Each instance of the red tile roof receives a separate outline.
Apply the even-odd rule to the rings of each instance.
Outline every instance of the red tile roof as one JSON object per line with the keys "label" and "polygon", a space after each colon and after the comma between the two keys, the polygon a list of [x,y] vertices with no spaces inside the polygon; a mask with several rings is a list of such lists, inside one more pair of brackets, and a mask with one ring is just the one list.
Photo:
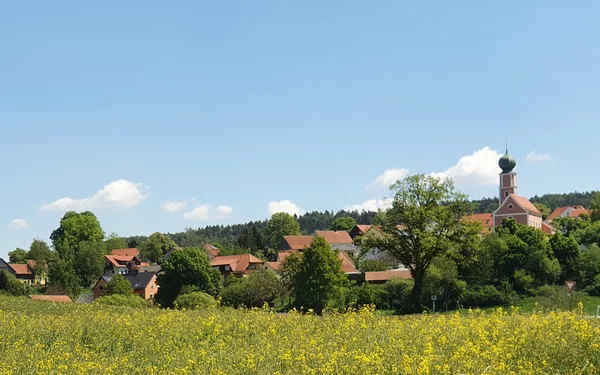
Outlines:
{"label": "red tile roof", "polygon": [[[342,271],[348,274],[359,273],[354,264],[354,263],[344,251],[338,252],[338,257],[342,262],[341,267]],[[289,251],[278,252],[278,262],[280,263],[284,261],[286,257],[293,253],[299,252],[296,250]]]}
{"label": "red tile roof", "polygon": [[65,302],[69,303],[73,301],[66,295],[29,295],[29,298],[33,300],[49,301],[54,302]]}
{"label": "red tile roof", "polygon": [[105,257],[114,267],[125,268],[127,264],[122,264],[133,260],[133,257],[123,257],[112,255],[105,255]]}
{"label": "red tile roof", "polygon": [[483,227],[481,233],[489,233],[493,227],[493,215],[490,213],[485,213],[481,214],[476,214],[466,217],[465,219],[476,221],[481,223]]}
{"label": "red tile roof", "polygon": [[279,271],[281,266],[281,262],[266,262],[266,265],[273,270],[277,272]]}
{"label": "red tile roof", "polygon": [[118,249],[112,250],[111,254],[116,256],[131,257],[135,257],[139,255],[139,250],[136,248],[129,248],[125,249]]}
{"label": "red tile roof", "polygon": [[17,264],[9,263],[10,267],[14,270],[16,275],[31,275],[32,273],[30,269],[27,264]]}
{"label": "red tile roof", "polygon": [[574,206],[569,206],[559,207],[554,210],[548,217],[547,220],[552,221],[561,216],[564,212],[568,210],[570,211],[567,216],[568,217],[577,217],[582,214],[585,214],[590,215],[590,211],[584,208],[584,207],[580,205],[576,205]]}
{"label": "red tile roof", "polygon": [[211,266],[220,266],[229,265],[232,272],[243,272],[247,270],[250,264],[263,264],[263,261],[250,254],[242,254],[240,255],[224,256],[220,256],[216,257],[210,261]]}
{"label": "red tile roof", "polygon": [[542,231],[547,234],[553,234],[554,232],[554,228],[550,225],[544,222],[542,222]]}
{"label": "red tile roof", "polygon": [[220,253],[220,249],[210,244],[205,244],[204,246],[203,244],[203,249],[212,257],[216,257]]}
{"label": "red tile roof", "polygon": [[391,270],[389,271],[379,271],[365,272],[365,281],[369,282],[370,281],[385,281],[389,280],[393,278],[403,278],[407,279],[412,278],[409,270]]}
{"label": "red tile roof", "polygon": [[[27,265],[28,265],[30,269],[35,269],[38,261],[34,260],[27,260]],[[44,260],[40,261],[42,262],[43,268],[47,270],[48,266],[47,267],[47,262]]]}
{"label": "red tile roof", "polygon": [[356,226],[363,234],[367,232],[372,226],[373,225],[363,225],[357,224]]}
{"label": "red tile roof", "polygon": [[330,244],[353,244],[352,238],[350,236],[347,231],[316,231],[316,235],[322,237]]}
{"label": "red tile roof", "polygon": [[301,250],[307,247],[310,247],[314,238],[313,236],[284,236],[283,241],[287,243],[289,249],[294,250]]}
{"label": "red tile roof", "polygon": [[519,205],[526,210],[531,214],[535,214],[541,216],[541,213],[527,198],[513,194],[509,194],[515,201]]}

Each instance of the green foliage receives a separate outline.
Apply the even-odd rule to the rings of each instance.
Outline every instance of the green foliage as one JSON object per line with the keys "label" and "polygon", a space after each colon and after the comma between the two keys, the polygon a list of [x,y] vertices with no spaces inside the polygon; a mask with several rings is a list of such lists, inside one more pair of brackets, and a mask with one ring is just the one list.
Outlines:
{"label": "green foliage", "polygon": [[562,280],[571,279],[577,277],[578,269],[577,271],[578,260],[580,253],[579,245],[573,236],[566,236],[561,233],[557,233],[551,237],[550,244],[555,257],[561,265],[561,275]]}
{"label": "green foliage", "polygon": [[21,264],[26,263],[27,257],[27,251],[23,249],[19,248],[16,248],[16,249],[8,253],[9,261],[11,263]]}
{"label": "green foliage", "polygon": [[469,287],[464,291],[461,297],[461,302],[464,307],[483,308],[507,304],[511,301],[509,297],[492,285],[484,285],[486,286]]}
{"label": "green foliage", "polygon": [[592,284],[596,275],[600,274],[600,247],[594,244],[590,246],[587,250],[583,251],[578,260],[577,268],[579,276],[576,280],[581,288],[584,288]]}
{"label": "green foliage", "polygon": [[102,296],[95,300],[95,303],[103,305],[118,306],[124,307],[139,308],[145,308],[149,307],[147,302],[142,298],[134,294],[125,295],[123,294],[115,294],[109,295]]}
{"label": "green foliage", "polygon": [[104,242],[107,253],[109,253],[113,250],[119,249],[123,249],[128,248],[128,244],[125,238],[119,236],[115,233],[111,233]]}
{"label": "green foliage", "polygon": [[584,291],[591,295],[596,296],[600,296],[600,274],[597,274],[594,278],[592,282],[584,289]]}
{"label": "green foliage", "polygon": [[[441,179],[424,175],[413,175],[399,181],[391,187],[394,197],[391,208],[379,214],[377,222],[383,229],[384,236],[370,236],[362,241],[366,248],[376,248],[391,255],[401,263],[409,267],[415,283],[412,292],[411,301],[414,311],[422,311],[424,279],[428,268],[436,257],[456,252],[464,242],[471,242],[479,233],[478,225],[461,219],[470,213],[471,205],[466,196],[456,190],[451,179]],[[402,224],[406,229],[398,230],[397,224]]]}
{"label": "green foliage", "polygon": [[148,240],[141,244],[140,249],[141,254],[148,262],[160,264],[163,262],[163,258],[168,252],[173,250],[177,247],[176,243],[167,236],[159,232],[154,232],[148,239]]}
{"label": "green foliage", "polygon": [[591,221],[595,223],[596,222],[600,221],[600,192],[596,192],[593,197],[592,201],[590,205],[591,213]]}
{"label": "green foliage", "polygon": [[329,228],[329,230],[338,231],[344,231],[349,232],[356,226],[357,222],[354,218],[350,217],[341,217],[337,219],[333,221],[333,222]]}
{"label": "green foliage", "polygon": [[158,276],[157,282],[160,287],[155,299],[164,307],[172,307],[175,300],[184,286],[196,286],[199,290],[215,296],[219,292],[221,276],[219,272],[211,266],[208,258],[203,249],[197,248],[186,248],[182,250],[172,252],[171,256],[163,265],[162,269],[163,273]]}
{"label": "green foliage", "polygon": [[224,288],[221,293],[221,297],[223,305],[238,307],[246,307],[250,308],[263,306],[265,303],[270,304],[277,298],[281,289],[281,285],[278,277],[271,270],[257,270],[247,277],[239,278],[231,275],[225,279]]}
{"label": "green foliage", "polygon": [[514,288],[518,293],[531,295],[535,295],[536,288],[535,287],[535,278],[525,270],[521,269],[516,269],[513,276],[514,282]]}
{"label": "green foliage", "polygon": [[104,233],[97,218],[93,213],[88,211],[81,213],[71,211],[66,213],[60,221],[60,225],[57,229],[53,231],[50,237],[57,252],[60,258],[74,260],[77,246],[82,242],[88,242],[95,243],[102,242],[104,238]]}
{"label": "green foliage", "polygon": [[453,260],[446,256],[435,258],[426,273],[424,281],[424,298],[423,303],[429,306],[431,295],[436,295],[439,308],[443,304],[447,307],[457,307],[458,299],[466,288],[466,282],[459,279],[458,266]]}
{"label": "green foliage", "polygon": [[46,242],[42,240],[38,239],[34,239],[30,246],[30,249],[27,255],[27,259],[36,260],[40,260],[51,261],[56,259],[56,254],[51,250]]}
{"label": "green foliage", "polygon": [[492,213],[499,207],[498,198],[494,197],[495,198],[483,198],[480,200],[475,200],[471,201],[472,208],[475,213]]}
{"label": "green foliage", "polygon": [[112,295],[116,294],[127,295],[133,294],[133,288],[128,280],[124,278],[121,274],[116,274],[118,275],[113,276],[111,280],[107,284],[105,290],[105,295]]}
{"label": "green foliage", "polygon": [[542,219],[544,220],[548,219],[547,218],[551,213],[551,212],[550,208],[545,205],[541,203],[533,203],[533,204],[542,214]]}
{"label": "green foliage", "polygon": [[553,220],[552,225],[559,231],[568,236],[573,235],[579,231],[582,231],[589,227],[591,223],[588,215],[581,215],[577,218],[569,217],[559,217]]}
{"label": "green foliage", "polygon": [[573,235],[575,237],[579,244],[587,245],[598,244],[600,243],[600,221],[596,221],[585,227],[580,229],[576,230]]}
{"label": "green foliage", "polygon": [[558,207],[571,206],[581,205],[589,208],[591,204],[595,191],[585,192],[582,193],[578,192],[559,194],[547,194],[540,196],[536,195],[529,200],[533,203],[540,203],[548,207],[552,211]]}
{"label": "green foliage", "polygon": [[49,273],[50,287],[54,290],[56,294],[64,294],[69,295],[72,299],[76,299],[80,292],[79,281],[74,269],[73,264],[67,260],[60,259],[60,260],[50,263],[49,268]]}
{"label": "green foliage", "polygon": [[410,279],[393,278],[384,284],[384,286],[388,296],[389,308],[393,309],[397,312],[408,312],[412,311],[410,299],[414,285],[414,281]]}
{"label": "green foliage", "polygon": [[377,259],[366,259],[358,262],[358,268],[364,273],[365,272],[380,271],[385,271],[389,269],[389,265],[387,263]]}
{"label": "green foliage", "polygon": [[245,249],[249,249],[251,253],[255,253],[259,251],[263,251],[265,246],[264,247],[264,242],[263,235],[256,224],[253,224],[246,227],[238,236],[236,241],[238,246]]}
{"label": "green foliage", "polygon": [[17,279],[14,275],[3,270],[0,270],[0,293],[4,293],[9,294],[15,296],[20,296],[26,294],[27,290],[27,286]]}
{"label": "green foliage", "polygon": [[349,305],[358,308],[365,305],[373,305],[379,309],[390,309],[390,301],[388,292],[385,285],[381,284],[372,284],[364,283],[360,286],[354,286],[350,288]]}
{"label": "green foliage", "polygon": [[98,278],[103,274],[104,266],[104,255],[106,251],[103,242],[92,242],[86,241],[80,243],[75,250],[74,270],[79,280],[80,285],[84,287],[88,287],[97,281]]}
{"label": "green foliage", "polygon": [[178,309],[184,309],[188,310],[199,309],[213,309],[217,307],[217,303],[213,296],[206,293],[197,291],[198,292],[187,293],[189,294],[183,294],[177,297],[174,303],[174,307]]}
{"label": "green foliage", "polygon": [[338,257],[338,251],[332,251],[328,242],[323,237],[315,237],[310,247],[306,249],[301,253],[294,253],[288,256],[283,263],[284,273],[284,277],[288,279],[294,299],[295,306],[302,309],[313,309],[316,313],[320,314],[330,301],[336,297],[347,283],[347,278],[341,269],[341,261]]}
{"label": "green foliage", "polygon": [[271,219],[267,222],[266,231],[266,235],[269,241],[269,246],[273,249],[278,249],[283,237],[289,235],[300,235],[300,225],[289,213],[280,212],[272,215]]}

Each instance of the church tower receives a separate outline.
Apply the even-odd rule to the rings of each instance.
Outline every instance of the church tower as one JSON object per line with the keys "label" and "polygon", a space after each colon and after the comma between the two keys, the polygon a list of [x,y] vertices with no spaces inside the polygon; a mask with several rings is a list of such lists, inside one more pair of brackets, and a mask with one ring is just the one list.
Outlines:
{"label": "church tower", "polygon": [[508,147],[506,147],[506,152],[499,160],[499,167],[503,170],[500,174],[499,199],[499,205],[503,205],[502,204],[510,194],[517,195],[517,179],[516,172],[513,172],[513,170],[516,166],[516,162],[514,158],[508,153]]}

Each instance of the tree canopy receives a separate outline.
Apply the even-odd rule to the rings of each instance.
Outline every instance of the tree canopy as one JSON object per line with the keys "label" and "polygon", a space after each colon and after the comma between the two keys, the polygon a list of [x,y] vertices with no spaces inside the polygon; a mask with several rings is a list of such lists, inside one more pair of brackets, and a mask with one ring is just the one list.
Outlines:
{"label": "tree canopy", "polygon": [[155,232],[149,237],[147,241],[143,242],[140,247],[140,252],[143,257],[148,261],[154,263],[161,264],[165,255],[176,248],[177,244],[167,236],[159,232]]}
{"label": "tree canopy", "polygon": [[330,230],[337,231],[343,231],[350,232],[354,227],[357,223],[357,222],[354,218],[350,217],[340,217],[333,221],[333,222],[329,228]]}
{"label": "tree canopy", "polygon": [[120,274],[116,274],[107,284],[105,290],[105,295],[112,295],[116,294],[129,295],[133,294],[133,289],[130,282],[124,277]]}
{"label": "tree canopy", "polygon": [[61,220],[58,228],[53,231],[50,237],[55,249],[61,258],[65,259],[67,258],[74,259],[74,251],[81,242],[91,242],[93,243],[102,242],[104,238],[104,233],[98,220],[94,214],[88,211],[80,213],[71,211],[66,213]]}
{"label": "tree canopy", "polygon": [[267,222],[266,231],[266,235],[269,240],[269,244],[272,249],[277,249],[279,246],[284,236],[291,235],[300,235],[300,224],[289,213],[280,212],[272,215],[271,219]]}

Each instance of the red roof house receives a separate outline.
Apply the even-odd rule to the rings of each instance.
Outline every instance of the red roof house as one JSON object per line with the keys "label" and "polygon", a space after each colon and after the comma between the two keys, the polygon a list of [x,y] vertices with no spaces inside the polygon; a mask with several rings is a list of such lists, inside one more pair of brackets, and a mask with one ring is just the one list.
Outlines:
{"label": "red roof house", "polygon": [[224,275],[235,274],[233,275],[240,276],[247,275],[254,271],[263,267],[264,263],[263,261],[250,254],[240,254],[242,255],[220,256],[216,257],[210,261],[211,266],[219,270]]}

